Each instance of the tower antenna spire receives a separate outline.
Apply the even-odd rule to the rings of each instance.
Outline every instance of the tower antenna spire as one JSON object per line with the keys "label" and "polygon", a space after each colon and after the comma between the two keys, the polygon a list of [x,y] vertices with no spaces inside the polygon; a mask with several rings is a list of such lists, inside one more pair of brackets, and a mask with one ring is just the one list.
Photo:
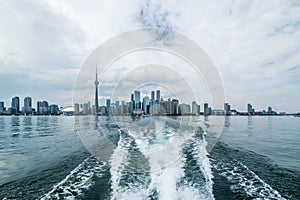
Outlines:
{"label": "tower antenna spire", "polygon": [[99,84],[97,70],[97,63],[96,66],[96,78],[94,82],[95,88],[95,112],[96,116],[99,110],[98,97],[98,86]]}

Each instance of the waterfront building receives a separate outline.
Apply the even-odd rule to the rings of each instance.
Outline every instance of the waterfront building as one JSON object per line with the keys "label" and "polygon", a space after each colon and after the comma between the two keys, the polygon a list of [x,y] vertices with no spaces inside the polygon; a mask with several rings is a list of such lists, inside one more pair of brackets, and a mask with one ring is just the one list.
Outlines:
{"label": "waterfront building", "polygon": [[158,111],[161,109],[159,108],[160,106],[161,105],[156,102],[151,102],[150,107],[150,115],[157,115],[160,113]]}
{"label": "waterfront building", "polygon": [[211,114],[212,112],[211,107],[208,106],[208,103],[204,103],[204,115],[206,116]]}
{"label": "waterfront building", "polygon": [[223,115],[221,116],[225,115],[226,111],[225,113],[225,110],[220,110],[222,109],[218,110],[213,110],[209,111],[211,112],[211,115]]}
{"label": "waterfront building", "polygon": [[190,105],[189,105],[185,103],[181,103],[183,104],[179,104],[178,109],[179,114],[184,115],[190,114]]}
{"label": "waterfront building", "polygon": [[251,104],[249,102],[247,105],[247,110],[249,114],[253,114],[255,111]]}
{"label": "waterfront building", "polygon": [[[88,109],[87,107],[88,110],[88,114],[92,114],[92,109],[91,102],[87,102]],[[94,108],[94,113],[96,110],[96,105]],[[99,104],[98,106],[98,112],[99,110]]]}
{"label": "waterfront building", "polygon": [[107,106],[100,106],[99,109],[99,114],[102,115],[106,115],[107,112],[106,107]]}
{"label": "waterfront building", "polygon": [[160,90],[156,90],[156,100],[159,104],[160,100],[161,97],[160,96]]}
{"label": "waterfront building", "polygon": [[171,114],[175,114],[174,115],[178,114],[178,110],[179,100],[177,99],[172,99],[171,108]]}
{"label": "waterfront building", "polygon": [[80,114],[80,110],[79,105],[80,104],[76,103],[74,105],[74,111],[75,113],[73,114],[78,114],[76,115]]}
{"label": "waterfront building", "polygon": [[50,113],[49,104],[47,101],[37,101],[37,106],[36,113],[40,115],[48,115]]}
{"label": "waterfront building", "polygon": [[170,108],[169,102],[167,101],[161,101],[160,104],[160,113],[158,114],[165,115],[169,114]]}
{"label": "waterfront building", "polygon": [[[88,115],[89,114],[88,110],[89,112],[88,105],[87,103],[84,103],[83,106],[82,114],[84,115]],[[96,108],[95,106],[95,110],[96,112]]]}
{"label": "waterfront building", "polygon": [[6,109],[4,106],[4,102],[0,101],[0,114],[1,114],[5,113]]}
{"label": "waterfront building", "polygon": [[25,97],[24,100],[23,114],[29,115],[27,114],[32,114],[32,101],[31,97]]}
{"label": "waterfront building", "polygon": [[272,112],[272,107],[268,107],[268,114],[272,114],[273,110]]}
{"label": "waterfront building", "polygon": [[151,101],[149,97],[147,96],[143,98],[143,105],[142,103],[143,107],[144,114],[149,114],[150,104]]}
{"label": "waterfront building", "polygon": [[140,95],[140,91],[134,91],[134,97],[135,105],[135,109],[141,109]]}
{"label": "waterfront building", "polygon": [[18,96],[16,96],[12,98],[11,106],[12,110],[13,113],[11,114],[16,114],[20,113],[20,100]]}
{"label": "waterfront building", "polygon": [[111,104],[111,100],[109,99],[107,99],[106,102],[106,109],[107,115],[110,115],[111,113],[111,107],[110,109]]}
{"label": "waterfront building", "polygon": [[151,101],[154,102],[155,100],[155,91],[151,91]]}
{"label": "waterfront building", "polygon": [[58,105],[54,104],[51,104],[49,108],[50,112],[50,115],[58,115],[59,113],[59,109]]}
{"label": "waterfront building", "polygon": [[110,111],[112,115],[118,115],[118,113],[116,103],[111,103],[110,108],[111,111]]}
{"label": "waterfront building", "polygon": [[41,112],[42,108],[42,102],[41,101],[37,101],[36,113],[38,114],[42,114],[42,110]]}
{"label": "waterfront building", "polygon": [[200,108],[198,104],[194,101],[192,103],[192,114],[195,115],[199,115],[200,113]]}
{"label": "waterfront building", "polygon": [[231,110],[231,108],[229,104],[230,103],[224,103],[224,110],[226,115],[229,115]]}
{"label": "waterfront building", "polygon": [[42,104],[42,114],[44,115],[48,115],[49,113],[49,103],[47,101],[43,101]]}

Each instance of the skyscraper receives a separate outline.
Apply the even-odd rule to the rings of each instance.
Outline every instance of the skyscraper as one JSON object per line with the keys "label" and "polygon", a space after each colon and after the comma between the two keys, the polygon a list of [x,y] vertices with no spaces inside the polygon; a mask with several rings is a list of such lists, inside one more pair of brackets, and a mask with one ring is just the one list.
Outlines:
{"label": "skyscraper", "polygon": [[79,105],[80,104],[76,103],[75,102],[74,107],[75,114],[79,114],[80,112]]}
{"label": "skyscraper", "polygon": [[156,100],[159,104],[160,100],[160,90],[157,90],[156,93]]}
{"label": "skyscraper", "polygon": [[140,91],[136,91],[138,90],[134,91],[135,108],[137,109],[141,109],[140,95]]}
{"label": "skyscraper", "polygon": [[201,114],[200,113],[199,107],[197,103],[194,101],[192,103],[192,114],[197,115]]}
{"label": "skyscraper", "polygon": [[254,109],[250,103],[248,103],[247,106],[248,113],[251,114],[255,112]]}
{"label": "skyscraper", "polygon": [[54,104],[52,104],[51,103],[50,107],[49,111],[50,109],[50,114],[53,115],[58,115],[59,113],[59,109],[58,105]]}
{"label": "skyscraper", "polygon": [[154,102],[155,100],[155,91],[151,91],[151,101]]}
{"label": "skyscraper", "polygon": [[204,115],[206,116],[211,114],[211,109],[208,105],[208,103],[204,103]]}
{"label": "skyscraper", "polygon": [[44,115],[48,115],[49,113],[49,103],[47,101],[43,101],[42,104],[42,114]]}
{"label": "skyscraper", "polygon": [[16,96],[12,98],[11,106],[14,111],[14,113],[18,114],[20,111],[20,102],[19,97]]}
{"label": "skyscraper", "polygon": [[4,102],[0,101],[0,114],[1,114],[5,111]]}
{"label": "skyscraper", "polygon": [[31,114],[32,112],[32,101],[31,97],[25,97],[24,100],[24,111],[23,109],[24,114]]}
{"label": "skyscraper", "polygon": [[106,99],[106,105],[107,111],[107,115],[110,115],[111,113],[110,104],[111,106],[111,100],[110,99]]}
{"label": "skyscraper", "polygon": [[150,100],[148,96],[147,96],[143,98],[143,110],[145,114],[149,114],[150,104],[151,101]]}
{"label": "skyscraper", "polygon": [[229,103],[224,103],[224,110],[226,115],[230,114],[230,110],[231,110]]}
{"label": "skyscraper", "polygon": [[172,99],[172,105],[171,103],[172,107],[171,110],[171,114],[178,114],[178,110],[179,100],[177,99]]}
{"label": "skyscraper", "polygon": [[97,66],[96,68],[96,78],[94,82],[95,88],[95,114],[97,114],[99,110],[98,99],[98,87],[99,83],[97,75]]}
{"label": "skyscraper", "polygon": [[37,101],[37,105],[36,112],[38,114],[42,114],[43,103],[41,101]]}

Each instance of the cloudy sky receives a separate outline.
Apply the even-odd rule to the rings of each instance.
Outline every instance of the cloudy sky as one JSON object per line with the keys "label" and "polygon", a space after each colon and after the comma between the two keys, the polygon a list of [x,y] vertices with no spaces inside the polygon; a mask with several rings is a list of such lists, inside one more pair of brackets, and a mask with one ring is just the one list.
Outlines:
{"label": "cloudy sky", "polygon": [[146,27],[161,27],[181,33],[198,43],[206,52],[218,70],[223,81],[227,101],[235,108],[239,110],[246,110],[246,103],[251,102],[257,110],[265,109],[270,106],[279,111],[300,111],[300,2],[287,0],[247,1],[200,1],[196,0],[178,1],[156,0],[145,1],[127,0],[100,1],[58,0],[28,1],[14,0],[12,1],[0,1],[0,101],[5,101],[6,107],[10,107],[10,99],[17,94],[22,100],[26,96],[32,96],[35,107],[37,100],[44,100],[64,106],[72,104],[73,86],[82,65],[93,50],[110,38],[123,32]]}

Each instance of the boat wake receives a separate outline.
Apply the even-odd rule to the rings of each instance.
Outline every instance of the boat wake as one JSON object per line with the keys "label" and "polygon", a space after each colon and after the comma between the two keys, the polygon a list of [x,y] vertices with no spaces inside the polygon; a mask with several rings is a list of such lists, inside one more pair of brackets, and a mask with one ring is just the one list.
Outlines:
{"label": "boat wake", "polygon": [[269,185],[265,182],[245,165],[239,161],[233,160],[231,162],[227,162],[212,160],[213,166],[216,171],[222,176],[226,178],[230,183],[230,188],[233,193],[242,198],[249,199],[285,199],[280,195],[278,191],[274,189]]}
{"label": "boat wake", "polygon": [[93,183],[93,178],[94,176],[101,177],[106,169],[107,164],[105,163],[102,164],[96,159],[92,156],[91,156],[87,158],[83,161],[83,162],[70,172],[70,174],[65,177],[62,181],[61,181],[52,187],[54,188],[46,194],[44,195],[40,198],[41,200],[54,199],[74,199],[84,194],[84,191],[89,189],[89,188]]}

